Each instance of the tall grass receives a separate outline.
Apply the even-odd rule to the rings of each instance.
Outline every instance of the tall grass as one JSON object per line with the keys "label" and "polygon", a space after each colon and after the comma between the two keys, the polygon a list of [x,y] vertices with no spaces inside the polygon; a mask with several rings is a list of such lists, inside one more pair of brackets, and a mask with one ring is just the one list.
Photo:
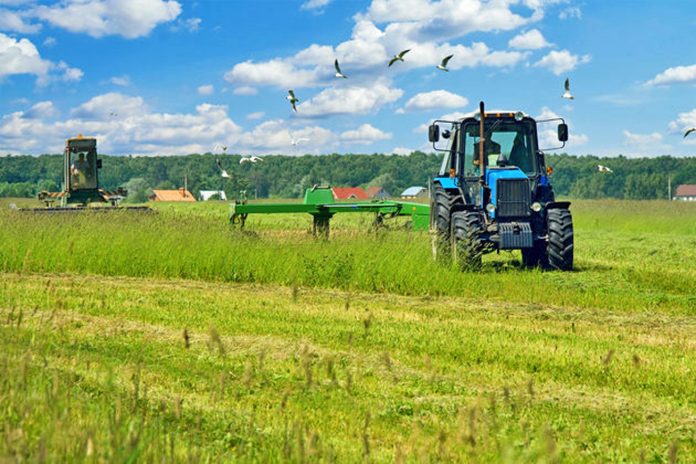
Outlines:
{"label": "tall grass", "polygon": [[634,310],[664,309],[693,315],[696,302],[692,284],[696,279],[696,224],[696,206],[663,202],[582,202],[574,207],[576,226],[576,271],[571,274],[520,270],[518,253],[488,256],[482,273],[463,273],[431,261],[429,235],[400,228],[370,234],[368,217],[347,215],[335,218],[330,241],[317,240],[307,233],[310,222],[306,216],[251,216],[245,231],[234,230],[227,224],[224,205],[198,205],[192,210],[168,205],[156,215],[139,215],[125,213],[48,216],[5,211],[0,214],[0,271],[79,273],[141,277],[146,276],[236,282],[273,283],[412,295],[447,295],[481,299]]}

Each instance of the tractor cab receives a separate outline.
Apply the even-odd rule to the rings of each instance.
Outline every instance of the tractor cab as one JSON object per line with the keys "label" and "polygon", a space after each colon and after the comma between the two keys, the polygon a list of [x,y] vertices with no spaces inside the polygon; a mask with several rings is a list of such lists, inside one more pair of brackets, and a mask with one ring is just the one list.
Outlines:
{"label": "tractor cab", "polygon": [[[440,170],[433,179],[431,202],[431,227],[436,237],[434,247],[435,254],[459,257],[463,267],[478,266],[482,253],[505,249],[522,249],[524,264],[539,265],[548,261],[546,253],[550,239],[556,245],[549,232],[548,223],[555,220],[557,209],[568,210],[569,202],[555,202],[545,163],[544,154],[538,143],[537,123],[558,121],[558,140],[564,145],[568,138],[568,129],[564,119],[537,121],[521,112],[499,111],[485,112],[482,103],[479,111],[456,121],[436,121],[429,127],[429,138],[435,149],[445,152]],[[551,266],[564,269],[572,267],[572,248],[560,261],[551,258]]]}
{"label": "tractor cab", "polygon": [[67,170],[64,181],[68,190],[73,191],[98,189],[99,185],[98,178],[98,171],[101,166],[101,161],[97,157],[96,139],[90,138],[76,137],[67,140],[64,157],[65,166]]}

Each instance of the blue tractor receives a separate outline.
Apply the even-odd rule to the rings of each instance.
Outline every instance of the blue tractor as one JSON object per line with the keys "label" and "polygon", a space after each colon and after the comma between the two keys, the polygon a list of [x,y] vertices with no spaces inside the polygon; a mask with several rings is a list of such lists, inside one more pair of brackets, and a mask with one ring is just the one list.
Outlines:
{"label": "blue tractor", "polygon": [[568,271],[573,269],[573,224],[568,201],[556,201],[549,179],[552,170],[546,167],[544,153],[538,145],[537,122],[551,123],[558,121],[557,136],[562,148],[568,139],[568,127],[562,118],[538,121],[520,112],[486,112],[482,101],[478,112],[457,121],[435,121],[429,128],[429,139],[436,150],[446,151],[439,173],[432,179],[430,224],[433,240],[433,253],[437,260],[452,261],[463,270],[480,270],[483,254],[494,251],[520,249],[524,266]]}

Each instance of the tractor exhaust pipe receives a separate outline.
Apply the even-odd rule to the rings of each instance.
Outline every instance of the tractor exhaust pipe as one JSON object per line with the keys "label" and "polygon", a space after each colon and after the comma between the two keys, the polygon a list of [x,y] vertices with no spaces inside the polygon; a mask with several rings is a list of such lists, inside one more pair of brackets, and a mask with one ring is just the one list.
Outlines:
{"label": "tractor exhaust pipe", "polygon": [[480,130],[479,153],[479,166],[481,175],[479,181],[481,186],[484,187],[485,185],[485,169],[484,158],[485,136],[485,111],[484,102],[480,101],[479,109],[480,113]]}

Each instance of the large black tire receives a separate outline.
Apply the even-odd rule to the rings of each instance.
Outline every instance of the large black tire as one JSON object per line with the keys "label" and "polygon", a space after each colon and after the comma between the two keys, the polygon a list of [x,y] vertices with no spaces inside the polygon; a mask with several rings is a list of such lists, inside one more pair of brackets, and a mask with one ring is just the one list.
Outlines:
{"label": "large black tire", "polygon": [[546,258],[550,269],[569,271],[573,269],[574,244],[574,238],[572,218],[570,211],[567,209],[552,209],[547,212],[548,240],[546,254]]}
{"label": "large black tire", "polygon": [[469,211],[460,211],[452,214],[452,227],[451,231],[452,251],[452,255],[454,263],[460,270],[467,271],[472,271],[479,270],[481,267],[484,248],[481,238],[481,234],[483,231],[483,218],[479,212]]}
{"label": "large black tire", "polygon": [[445,190],[441,186],[436,185],[433,192],[432,209],[434,230],[432,236],[432,250],[434,261],[443,262],[448,262],[451,258],[450,231],[451,227],[450,223],[451,217],[451,201]]}

